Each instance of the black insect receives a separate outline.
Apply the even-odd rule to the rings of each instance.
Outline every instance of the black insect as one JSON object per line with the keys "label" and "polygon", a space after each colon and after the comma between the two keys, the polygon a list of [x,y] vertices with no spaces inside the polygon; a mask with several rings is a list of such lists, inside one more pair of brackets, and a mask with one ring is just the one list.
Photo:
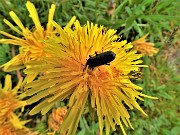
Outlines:
{"label": "black insect", "polygon": [[142,79],[142,73],[138,71],[139,72],[131,73],[129,76],[129,78],[132,79],[137,79],[138,80]]}
{"label": "black insect", "polygon": [[87,67],[93,70],[94,68],[95,67],[103,65],[109,65],[109,63],[115,59],[116,55],[114,52],[110,51],[108,51],[98,54],[96,52],[96,56],[92,56],[94,57],[89,56],[90,58],[87,60],[85,68],[86,67],[89,66]]}

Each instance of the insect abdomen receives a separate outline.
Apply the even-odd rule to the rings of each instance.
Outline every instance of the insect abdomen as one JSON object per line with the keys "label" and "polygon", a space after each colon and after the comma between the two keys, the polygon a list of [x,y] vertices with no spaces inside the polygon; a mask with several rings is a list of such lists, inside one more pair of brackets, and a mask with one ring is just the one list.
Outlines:
{"label": "insect abdomen", "polygon": [[107,64],[114,60],[116,55],[115,53],[111,51],[106,51],[108,52],[99,53],[101,54],[96,54],[96,56],[92,57],[89,58],[86,63],[86,68],[87,66],[91,69],[95,69],[93,68],[95,67]]}

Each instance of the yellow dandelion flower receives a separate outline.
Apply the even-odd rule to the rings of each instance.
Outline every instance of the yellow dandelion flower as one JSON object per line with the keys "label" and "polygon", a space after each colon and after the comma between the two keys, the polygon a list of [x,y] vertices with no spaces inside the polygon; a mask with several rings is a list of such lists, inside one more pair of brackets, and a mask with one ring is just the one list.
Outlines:
{"label": "yellow dandelion flower", "polygon": [[145,55],[151,56],[151,57],[159,51],[158,49],[154,47],[154,43],[148,42],[146,42],[145,38],[150,34],[147,34],[142,37],[132,42],[132,43],[137,50],[141,53]]}
{"label": "yellow dandelion flower", "polygon": [[21,129],[14,127],[15,126],[11,123],[9,122],[7,123],[6,123],[2,125],[0,125],[0,135],[36,135],[38,134],[34,134],[31,132],[26,128],[21,128]]}
{"label": "yellow dandelion flower", "polygon": [[[5,64],[0,67],[4,67],[5,72],[6,71],[10,71],[24,68],[26,63],[30,61],[37,61],[39,60],[39,56],[46,56],[49,54],[44,53],[42,49],[42,48],[44,45],[43,43],[38,40],[44,39],[44,40],[48,39],[51,35],[53,31],[53,27],[51,23],[50,22],[53,18],[55,9],[55,5],[53,3],[50,10],[49,11],[48,21],[46,29],[44,29],[41,25],[37,12],[34,6],[31,2],[27,1],[26,6],[30,14],[29,16],[31,17],[35,25],[31,30],[25,27],[20,20],[16,14],[12,11],[9,13],[12,19],[17,25],[15,26],[7,20],[5,19],[4,18],[4,22],[13,30],[22,36],[22,38],[19,38],[3,31],[0,31],[0,35],[1,34],[9,38],[7,39],[0,39],[0,43],[7,44],[17,45],[20,46],[19,50],[19,54],[16,56],[11,60]],[[16,27],[18,26],[20,28],[20,30]]]}
{"label": "yellow dandelion flower", "polygon": [[[11,129],[11,128],[6,128],[10,126],[14,129],[14,128],[19,130],[23,129],[24,130],[27,128],[23,125],[29,121],[20,121],[19,116],[17,116],[14,112],[16,109],[24,107],[26,104],[26,102],[24,101],[22,101],[21,96],[18,95],[18,89],[19,89],[22,82],[22,77],[16,87],[12,88],[11,76],[9,75],[7,75],[5,79],[5,84],[3,88],[2,89],[2,85],[0,85],[0,133],[3,133],[7,131],[7,133],[12,130]],[[8,130],[6,129],[10,129]]]}
{"label": "yellow dandelion flower", "polygon": [[0,125],[0,135],[38,135],[38,133],[36,132],[32,132],[26,128],[21,128],[21,129],[14,127],[14,125],[12,123],[8,122],[4,123],[6,124]]}
{"label": "yellow dandelion flower", "polygon": [[54,131],[57,131],[62,123],[63,122],[63,118],[65,117],[67,110],[66,108],[58,108],[54,110],[53,110],[50,116],[49,115],[48,124]]}
{"label": "yellow dandelion flower", "polygon": [[43,101],[30,111],[30,115],[33,115],[41,111],[42,114],[47,113],[53,106],[59,100],[69,99],[68,108],[67,112],[62,124],[59,129],[60,133],[67,133],[67,135],[74,135],[76,131],[81,115],[82,114],[89,95],[91,101],[90,106],[96,110],[99,123],[100,135],[102,135],[103,129],[106,126],[106,134],[108,135],[111,129],[116,130],[115,126],[119,124],[124,134],[126,134],[123,127],[122,122],[127,126],[133,128],[129,120],[130,116],[124,105],[125,104],[131,109],[136,108],[146,115],[136,101],[139,99],[143,101],[143,97],[153,98],[138,91],[143,89],[142,88],[132,83],[129,78],[129,74],[132,72],[139,72],[139,67],[145,67],[144,65],[140,65],[143,61],[138,59],[142,57],[142,54],[137,54],[137,51],[132,49],[133,45],[124,41],[119,41],[119,36],[115,35],[116,30],[111,29],[107,30],[102,26],[98,27],[98,25],[89,22],[85,25],[81,26],[78,20],[74,21],[74,17],[69,24],[63,29],[54,22],[52,22],[56,28],[58,34],[46,41],[47,47],[43,50],[51,55],[51,57],[44,57],[37,63],[30,63],[33,67],[25,70],[25,73],[29,74],[36,72],[47,72],[44,75],[39,77],[40,78],[26,85],[27,90],[25,95],[33,96],[26,101],[29,105],[43,98]]}

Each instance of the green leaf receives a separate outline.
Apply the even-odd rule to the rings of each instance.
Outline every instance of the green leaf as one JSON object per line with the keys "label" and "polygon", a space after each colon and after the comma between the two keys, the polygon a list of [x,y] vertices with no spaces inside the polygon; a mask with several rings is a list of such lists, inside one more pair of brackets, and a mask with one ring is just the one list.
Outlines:
{"label": "green leaf", "polygon": [[143,35],[143,33],[141,29],[138,25],[136,21],[134,21],[133,25],[135,29],[139,34],[139,35]]}
{"label": "green leaf", "polygon": [[164,85],[160,85],[162,86],[158,86],[157,89],[158,90],[163,90],[168,86]]}
{"label": "green leaf", "polygon": [[172,100],[173,98],[173,97],[164,91],[159,91],[161,92],[157,93],[157,95],[165,98],[168,99]]}
{"label": "green leaf", "polygon": [[9,61],[11,59],[11,55],[10,50],[11,52],[9,45],[3,44],[4,45],[0,45],[0,65],[2,65]]}
{"label": "green leaf", "polygon": [[35,128],[35,130],[41,133],[44,133],[47,129],[47,124],[45,122],[41,122],[37,124]]}
{"label": "green leaf", "polygon": [[171,135],[178,135],[180,132],[180,126],[176,126],[174,127],[173,127],[171,131]]}
{"label": "green leaf", "polygon": [[176,16],[164,15],[142,15],[141,18],[144,19],[153,19],[158,21],[167,19],[172,20],[176,19],[177,21],[180,20],[180,16]]}
{"label": "green leaf", "polygon": [[127,15],[132,15],[132,11],[129,7],[125,7],[125,11],[129,14]]}
{"label": "green leaf", "polygon": [[125,0],[115,9],[114,14],[115,16],[122,13],[122,10],[128,2],[128,0]]}
{"label": "green leaf", "polygon": [[132,15],[126,20],[125,25],[125,30],[128,31],[130,30],[132,26],[134,21],[140,16],[138,15]]}
{"label": "green leaf", "polygon": [[161,132],[162,132],[163,135],[170,135],[171,134],[172,135],[170,131],[168,129],[162,128]]}
{"label": "green leaf", "polygon": [[83,129],[76,134],[78,135],[85,135],[85,129]]}
{"label": "green leaf", "polygon": [[165,1],[161,1],[161,3],[159,3],[156,7],[156,12],[160,12],[158,11],[163,10],[164,7],[164,9],[172,6],[169,5],[173,2],[175,1],[173,0],[167,0]]}
{"label": "green leaf", "polygon": [[120,19],[115,22],[111,22],[103,18],[101,18],[97,20],[97,23],[101,25],[106,25],[104,26],[109,27],[115,29],[119,28],[124,25],[125,21],[124,20],[120,20]]}

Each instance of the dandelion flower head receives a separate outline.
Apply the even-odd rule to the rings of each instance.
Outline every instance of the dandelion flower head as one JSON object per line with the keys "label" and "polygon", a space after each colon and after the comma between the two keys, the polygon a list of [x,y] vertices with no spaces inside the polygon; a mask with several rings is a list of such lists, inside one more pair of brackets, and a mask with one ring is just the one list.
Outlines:
{"label": "dandelion flower head", "polygon": [[[19,50],[19,54],[12,59],[8,62],[1,66],[2,68],[3,66],[5,71],[10,71],[19,69],[24,68],[25,64],[30,61],[37,61],[39,60],[39,56],[44,55],[42,56],[46,56],[48,55],[43,52],[42,48],[44,45],[43,43],[39,41],[41,39],[46,40],[50,36],[53,31],[53,27],[50,22],[53,18],[55,9],[55,5],[52,5],[50,10],[49,11],[48,22],[45,30],[44,28],[43,28],[39,20],[38,14],[34,6],[31,2],[27,1],[26,6],[30,14],[29,16],[31,17],[35,25],[32,29],[30,29],[26,28],[16,14],[12,11],[9,13],[11,17],[17,26],[15,26],[6,19],[4,19],[4,22],[14,31],[22,36],[22,38],[20,38],[10,34],[3,31],[0,31],[0,35],[1,34],[9,38],[7,39],[0,39],[0,43],[6,44],[10,44],[20,46]],[[18,26],[20,29],[20,30],[16,27]]]}
{"label": "dandelion flower head", "polygon": [[22,77],[21,79],[17,85],[12,89],[11,75],[7,75],[5,79],[5,84],[3,88],[2,89],[2,85],[0,85],[0,134],[9,134],[7,133],[11,131],[11,129],[17,129],[18,131],[22,130],[23,131],[28,131],[24,125],[24,124],[28,122],[29,121],[22,121],[18,118],[20,117],[16,115],[15,110],[16,110],[25,106],[27,102],[23,101],[22,102],[22,98],[19,94],[18,96],[18,88],[19,90],[21,83],[22,85]]}
{"label": "dandelion flower head", "polygon": [[[75,134],[79,121],[81,115],[87,102],[88,97],[90,97],[90,106],[96,110],[99,123],[100,135],[102,135],[103,129],[105,126],[107,135],[110,131],[110,127],[114,130],[116,130],[115,126],[119,125],[124,133],[123,123],[127,126],[133,128],[129,120],[130,116],[124,105],[126,104],[130,109],[136,108],[146,115],[136,101],[144,99],[141,97],[146,97],[153,98],[138,91],[143,89],[142,88],[132,83],[129,78],[129,74],[132,72],[139,72],[139,68],[145,66],[141,64],[143,60],[139,60],[142,56],[141,54],[137,54],[137,51],[132,49],[133,45],[124,41],[120,41],[120,37],[115,34],[117,30],[109,29],[108,30],[103,26],[99,26],[95,24],[87,22],[87,25],[81,26],[78,20],[76,20],[74,16],[64,29],[57,24],[54,20],[52,23],[56,28],[57,33],[44,43],[48,45],[43,50],[52,56],[50,57],[44,57],[42,56],[40,61],[28,63],[33,67],[25,70],[26,75],[36,72],[47,72],[42,76],[41,76],[36,80],[26,85],[27,90],[26,95],[31,97],[26,101],[29,105],[43,98],[45,99],[30,111],[31,116],[41,111],[42,115],[50,110],[56,102],[60,100],[69,99],[67,112],[62,124],[59,129],[60,133],[66,133],[69,135]],[[113,51],[116,55],[115,59],[109,63],[111,65],[100,65],[90,69],[86,64],[88,59],[102,53],[109,51]]]}
{"label": "dandelion flower head", "polygon": [[6,122],[5,124],[1,125],[0,126],[0,135],[37,135],[37,133],[36,132],[32,132],[27,128],[25,127],[21,128],[17,128],[10,122]]}
{"label": "dandelion flower head", "polygon": [[154,43],[148,42],[146,42],[145,38],[150,34],[147,34],[142,37],[132,42],[132,43],[136,49],[137,50],[142,54],[145,55],[151,56],[151,58],[154,54],[158,53],[159,50],[158,49],[154,47]]}
{"label": "dandelion flower head", "polygon": [[62,123],[67,111],[67,109],[66,108],[62,108],[60,107],[52,111],[51,115],[49,116],[48,123],[49,127],[50,127],[55,131],[57,131]]}

